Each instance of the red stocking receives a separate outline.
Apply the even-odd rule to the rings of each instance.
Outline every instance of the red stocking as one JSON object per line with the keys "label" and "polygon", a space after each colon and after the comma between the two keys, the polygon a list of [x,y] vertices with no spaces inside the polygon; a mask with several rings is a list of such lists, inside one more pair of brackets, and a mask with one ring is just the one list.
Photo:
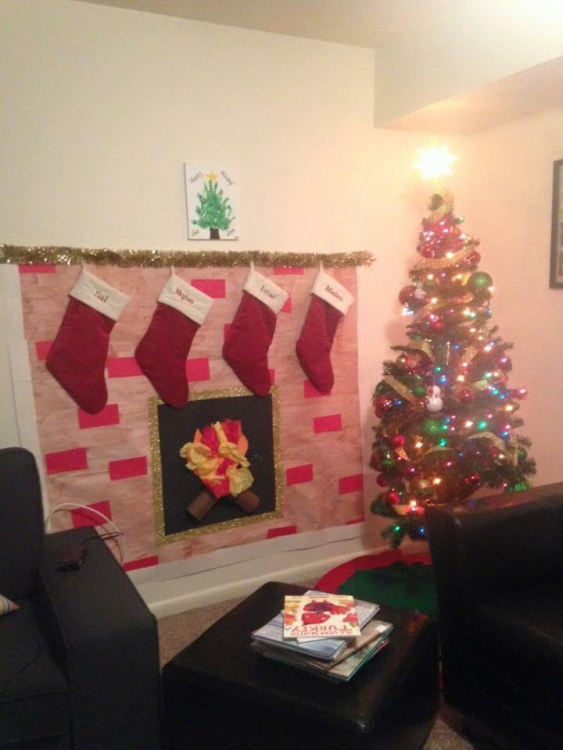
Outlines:
{"label": "red stocking", "polygon": [[352,295],[336,280],[321,270],[317,276],[312,291],[312,297],[300,335],[296,345],[296,352],[300,363],[305,373],[315,388],[322,393],[327,393],[332,389],[334,382],[334,376],[330,356],[332,346],[337,327],[342,317],[348,310],[353,301]]}
{"label": "red stocking", "polygon": [[251,269],[243,288],[243,296],[224,343],[223,350],[223,357],[244,385],[257,396],[265,397],[270,392],[271,382],[268,365],[268,352],[276,327],[276,316],[287,300],[288,294],[273,282]]}
{"label": "red stocking", "polygon": [[77,404],[81,408],[92,415],[102,410],[107,402],[107,391],[104,374],[111,330],[129,300],[127,296],[92,274],[83,269],[70,293],[70,299],[62,322],[46,361],[46,366],[49,371]]}
{"label": "red stocking", "polygon": [[172,273],[158,299],[158,304],[146,333],[136,348],[135,355],[137,362],[163,401],[173,407],[180,408],[185,406],[189,397],[189,389],[186,373],[186,359],[197,331],[206,318],[213,303],[213,299]]}

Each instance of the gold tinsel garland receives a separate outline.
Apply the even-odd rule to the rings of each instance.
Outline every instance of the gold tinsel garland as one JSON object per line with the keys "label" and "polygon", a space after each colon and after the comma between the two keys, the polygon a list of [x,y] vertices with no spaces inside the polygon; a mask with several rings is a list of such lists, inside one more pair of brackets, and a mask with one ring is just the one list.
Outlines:
{"label": "gold tinsel garland", "polygon": [[78,265],[82,264],[109,265],[123,267],[145,267],[160,268],[173,266],[194,268],[213,267],[245,267],[253,263],[258,266],[267,267],[317,267],[322,262],[326,268],[339,268],[371,265],[375,259],[370,253],[364,251],[335,253],[276,252],[255,250],[249,251],[232,250],[228,251],[138,250],[128,249],[114,250],[106,248],[95,249],[58,246],[38,246],[32,247],[9,245],[0,245],[0,263],[23,265]]}

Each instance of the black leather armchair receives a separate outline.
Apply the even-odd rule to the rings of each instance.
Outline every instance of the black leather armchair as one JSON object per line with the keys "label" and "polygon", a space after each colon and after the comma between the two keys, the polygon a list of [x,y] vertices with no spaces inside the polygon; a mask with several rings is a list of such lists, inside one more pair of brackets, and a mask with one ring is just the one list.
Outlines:
{"label": "black leather armchair", "polygon": [[563,484],[555,484],[478,500],[462,508],[433,508],[427,510],[426,519],[439,605],[444,696],[447,703],[463,712],[478,736],[484,734],[506,750],[563,750],[563,495]]}
{"label": "black leather armchair", "polygon": [[[103,541],[91,538],[95,531],[90,527],[44,535],[39,479],[33,455],[24,449],[11,448],[0,450],[0,592],[18,604],[20,609],[0,618],[0,748],[35,750],[158,750],[161,746],[160,678],[156,621]],[[83,565],[76,571],[57,572],[57,565],[62,553],[89,538]]]}

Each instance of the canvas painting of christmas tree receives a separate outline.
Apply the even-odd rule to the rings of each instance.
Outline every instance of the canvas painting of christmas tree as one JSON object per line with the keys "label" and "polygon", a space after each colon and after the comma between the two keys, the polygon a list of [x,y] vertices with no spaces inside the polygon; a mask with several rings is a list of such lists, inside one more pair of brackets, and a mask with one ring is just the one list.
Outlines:
{"label": "canvas painting of christmas tree", "polygon": [[185,163],[186,196],[188,219],[188,240],[213,241],[234,241],[239,239],[239,210],[238,181],[232,168],[210,167]]}
{"label": "canvas painting of christmas tree", "polygon": [[535,473],[535,462],[528,454],[530,441],[515,431],[524,424],[518,412],[527,390],[509,385],[511,343],[503,340],[492,323],[490,302],[493,292],[493,278],[480,268],[479,242],[462,229],[463,218],[455,215],[453,194],[437,181],[417,241],[418,260],[409,271],[411,282],[398,293],[406,326],[406,343],[391,346],[398,356],[383,363],[383,375],[373,394],[374,413],[379,420],[374,432],[371,467],[378,472],[377,481],[380,490],[370,507],[373,513],[391,519],[383,534],[393,547],[398,547],[405,537],[415,540],[425,539],[424,509],[435,504],[461,504],[476,493],[510,492],[528,488],[527,477]]}

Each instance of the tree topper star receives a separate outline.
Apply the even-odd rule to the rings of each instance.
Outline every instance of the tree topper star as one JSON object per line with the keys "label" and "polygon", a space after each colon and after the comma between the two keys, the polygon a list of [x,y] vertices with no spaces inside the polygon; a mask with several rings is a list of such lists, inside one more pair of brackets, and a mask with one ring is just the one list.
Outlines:
{"label": "tree topper star", "polygon": [[457,156],[448,152],[448,146],[434,146],[427,149],[420,149],[417,151],[419,159],[413,166],[420,172],[422,179],[433,179],[437,180],[444,175],[449,175],[453,174],[452,170],[450,165],[457,160]]}
{"label": "tree topper star", "polygon": [[205,177],[210,181],[217,181],[218,177],[212,170],[209,174],[205,175]]}

